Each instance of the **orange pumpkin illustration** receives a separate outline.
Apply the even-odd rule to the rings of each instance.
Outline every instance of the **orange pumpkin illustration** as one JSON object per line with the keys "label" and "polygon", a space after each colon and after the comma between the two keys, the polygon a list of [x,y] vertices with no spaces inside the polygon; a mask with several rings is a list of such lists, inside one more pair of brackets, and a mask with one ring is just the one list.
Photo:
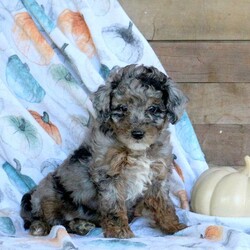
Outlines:
{"label": "orange pumpkin illustration", "polygon": [[29,111],[31,114],[40,125],[55,141],[57,144],[61,144],[62,142],[61,136],[59,131],[57,127],[52,123],[50,122],[48,113],[44,111],[42,117],[40,114],[35,111],[29,110]]}
{"label": "orange pumpkin illustration", "polygon": [[205,236],[203,237],[210,240],[214,240],[217,241],[222,239],[223,232],[223,228],[220,226],[210,225],[212,226],[207,227],[205,231]]}
{"label": "orange pumpkin illustration", "polygon": [[62,30],[63,33],[69,37],[73,38],[72,39],[76,44],[78,48],[82,51],[90,58],[91,58],[95,55],[96,51],[90,32],[88,27],[82,15],[78,12],[74,12],[70,10],[66,9],[59,16],[57,22],[58,27]]}
{"label": "orange pumpkin illustration", "polygon": [[22,12],[14,15],[15,23],[12,30],[13,38],[15,42],[18,49],[31,61],[40,65],[45,65],[49,64],[54,54],[54,51],[42,35],[34,22],[31,17],[27,12]]}

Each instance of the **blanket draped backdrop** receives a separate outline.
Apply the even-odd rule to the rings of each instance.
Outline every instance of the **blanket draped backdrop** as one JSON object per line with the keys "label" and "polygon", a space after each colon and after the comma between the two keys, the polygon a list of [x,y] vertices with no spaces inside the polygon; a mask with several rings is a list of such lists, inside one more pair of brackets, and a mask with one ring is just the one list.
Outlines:
{"label": "blanket draped backdrop", "polygon": [[237,249],[250,248],[250,226],[249,219],[223,218],[199,215],[182,208],[177,194],[184,191],[189,199],[193,184],[201,173],[208,168],[187,114],[185,113],[178,124],[170,127],[174,153],[177,157],[176,162],[181,169],[173,169],[171,196],[175,204],[181,221],[187,224],[188,228],[171,236],[166,236],[152,226],[148,218],[138,218],[131,223],[131,227],[137,237],[128,240],[104,239],[100,228],[96,228],[86,236],[69,235],[62,226],[54,226],[47,237],[32,237],[22,227],[23,222],[19,215],[20,203],[23,194],[39,183],[45,175],[56,168],[84,139],[88,126],[90,114],[93,110],[88,95],[102,84],[113,67],[135,64],[153,65],[163,71],[163,67],[147,42],[116,0],[1,0],[0,5],[0,169],[0,249],[133,249],[185,249],[189,248],[204,249]]}

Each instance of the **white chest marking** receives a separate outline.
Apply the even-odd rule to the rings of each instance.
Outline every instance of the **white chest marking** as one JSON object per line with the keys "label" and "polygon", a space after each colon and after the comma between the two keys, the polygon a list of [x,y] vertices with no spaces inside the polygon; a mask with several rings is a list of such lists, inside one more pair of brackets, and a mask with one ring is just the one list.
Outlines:
{"label": "white chest marking", "polygon": [[126,200],[133,200],[139,196],[142,195],[145,190],[146,190],[147,186],[151,184],[152,177],[153,175],[152,171],[150,167],[151,161],[145,157],[141,157],[137,158],[129,157],[129,162],[131,162],[132,163],[130,167],[126,168],[125,172],[124,172],[126,180],[125,179],[125,184],[127,193]]}

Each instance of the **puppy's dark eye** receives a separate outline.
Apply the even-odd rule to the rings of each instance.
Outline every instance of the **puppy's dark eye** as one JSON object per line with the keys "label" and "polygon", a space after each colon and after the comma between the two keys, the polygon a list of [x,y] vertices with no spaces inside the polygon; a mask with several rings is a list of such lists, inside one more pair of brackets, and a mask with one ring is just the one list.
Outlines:
{"label": "puppy's dark eye", "polygon": [[147,110],[149,113],[154,114],[161,112],[161,110],[158,106],[154,105],[152,106],[150,106]]}

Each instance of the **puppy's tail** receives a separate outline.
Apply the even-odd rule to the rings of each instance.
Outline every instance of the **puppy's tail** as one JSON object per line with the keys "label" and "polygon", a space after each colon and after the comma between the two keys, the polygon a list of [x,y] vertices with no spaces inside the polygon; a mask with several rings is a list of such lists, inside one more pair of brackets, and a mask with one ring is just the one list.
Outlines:
{"label": "puppy's tail", "polygon": [[23,195],[21,202],[21,209],[20,214],[24,221],[24,227],[25,229],[29,229],[31,224],[34,219],[33,220],[32,210],[31,195],[33,192],[34,191],[30,191],[30,192]]}

